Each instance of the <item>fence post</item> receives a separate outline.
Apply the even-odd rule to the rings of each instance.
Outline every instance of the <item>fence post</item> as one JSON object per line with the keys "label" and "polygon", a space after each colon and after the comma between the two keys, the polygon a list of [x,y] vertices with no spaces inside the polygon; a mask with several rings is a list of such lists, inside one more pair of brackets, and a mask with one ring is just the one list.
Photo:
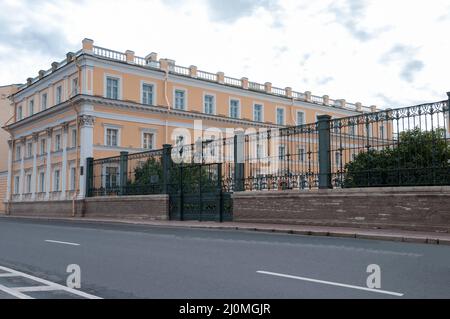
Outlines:
{"label": "fence post", "polygon": [[128,171],[128,152],[120,152],[120,169],[119,171],[120,175],[119,180],[120,184],[120,195],[126,195],[126,189],[128,181],[127,177]]}
{"label": "fence post", "polygon": [[[448,100],[447,109],[446,107],[447,115],[446,113],[447,119],[447,130],[446,135],[447,133],[450,137],[450,92],[447,92]],[[444,114],[444,119],[445,117],[445,112]]]}
{"label": "fence post", "polygon": [[162,175],[163,179],[162,184],[162,193],[164,194],[168,194],[169,192],[170,169],[172,165],[171,151],[172,147],[171,144],[164,144],[163,147],[162,167],[163,169]]}
{"label": "fence post", "polygon": [[327,115],[321,115],[317,117],[318,121],[319,144],[318,146],[319,168],[319,189],[328,189],[332,188],[331,177],[331,154],[330,150],[331,146],[330,139],[330,124],[331,116]]}
{"label": "fence post", "polygon": [[88,157],[87,159],[86,157],[86,173],[85,171],[86,178],[85,197],[92,197],[93,179],[93,166],[94,160],[92,157]]}
{"label": "fence post", "polygon": [[238,132],[234,137],[234,163],[235,167],[234,172],[234,191],[244,191],[244,145],[245,147],[244,132]]}

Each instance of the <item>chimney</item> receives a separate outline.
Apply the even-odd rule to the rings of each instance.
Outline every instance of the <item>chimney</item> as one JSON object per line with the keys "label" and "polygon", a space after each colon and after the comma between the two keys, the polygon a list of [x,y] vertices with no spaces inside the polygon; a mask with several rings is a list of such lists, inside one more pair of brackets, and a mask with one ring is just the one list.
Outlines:
{"label": "chimney", "polygon": [[59,64],[58,62],[54,62],[51,64],[51,68],[52,72],[55,72],[57,69],[59,65]]}

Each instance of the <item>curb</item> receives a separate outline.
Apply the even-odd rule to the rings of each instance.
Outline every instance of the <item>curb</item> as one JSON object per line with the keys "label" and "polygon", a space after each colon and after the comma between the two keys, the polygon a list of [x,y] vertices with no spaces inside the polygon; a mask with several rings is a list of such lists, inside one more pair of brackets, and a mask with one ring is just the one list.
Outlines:
{"label": "curb", "polygon": [[377,240],[409,243],[439,245],[446,245],[450,246],[450,239],[443,239],[430,236],[412,236],[385,234],[373,234],[357,231],[353,232],[349,231],[345,232],[333,231],[307,230],[303,230],[284,228],[282,229],[278,228],[246,226],[224,225],[216,225],[169,224],[165,225],[156,223],[128,220],[102,220],[78,218],[39,217],[21,216],[14,216],[0,215],[0,219],[19,219],[30,220],[53,221],[79,222],[90,223],[115,224],[142,225],[140,226],[161,227],[196,229],[225,230],[251,231],[256,232],[284,234],[307,236],[341,238],[347,238],[371,240]]}

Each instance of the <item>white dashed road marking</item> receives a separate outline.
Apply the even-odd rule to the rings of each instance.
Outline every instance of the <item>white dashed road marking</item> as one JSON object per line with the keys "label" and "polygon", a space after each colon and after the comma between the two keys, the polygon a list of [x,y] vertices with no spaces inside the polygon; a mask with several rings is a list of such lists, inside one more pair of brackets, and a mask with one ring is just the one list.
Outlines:
{"label": "white dashed road marking", "polygon": [[62,241],[50,240],[45,240],[45,242],[52,243],[60,244],[69,245],[76,246],[80,246],[80,244],[76,243],[66,242]]}
{"label": "white dashed road marking", "polygon": [[38,283],[42,284],[42,286],[18,287],[8,287],[4,285],[0,285],[0,290],[17,298],[22,299],[35,299],[25,293],[28,292],[35,292],[58,291],[62,291],[81,297],[88,299],[103,299],[99,297],[91,294],[90,294],[58,284],[44,279],[29,275],[6,267],[0,266],[0,270],[4,271],[5,273],[0,274],[0,277],[19,277],[29,279]]}
{"label": "white dashed road marking", "polygon": [[264,271],[257,271],[257,273],[262,274],[273,276],[286,278],[304,281],[316,283],[329,285],[341,287],[354,289],[366,291],[375,293],[379,293],[401,297],[405,294],[401,293],[395,292],[377,289],[374,289],[366,287],[351,285],[333,282],[314,279],[309,278],[290,275],[270,272]]}

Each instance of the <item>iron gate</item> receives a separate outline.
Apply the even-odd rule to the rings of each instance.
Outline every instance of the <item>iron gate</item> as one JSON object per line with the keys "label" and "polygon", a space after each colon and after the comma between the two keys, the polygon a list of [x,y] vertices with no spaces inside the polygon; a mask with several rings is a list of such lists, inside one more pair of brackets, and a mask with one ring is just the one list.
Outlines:
{"label": "iron gate", "polygon": [[222,164],[215,163],[213,164],[174,164],[170,172],[170,182],[168,186],[169,194],[169,211],[171,220],[188,220],[211,221],[232,221],[232,210],[231,193],[223,192],[222,169]]}

